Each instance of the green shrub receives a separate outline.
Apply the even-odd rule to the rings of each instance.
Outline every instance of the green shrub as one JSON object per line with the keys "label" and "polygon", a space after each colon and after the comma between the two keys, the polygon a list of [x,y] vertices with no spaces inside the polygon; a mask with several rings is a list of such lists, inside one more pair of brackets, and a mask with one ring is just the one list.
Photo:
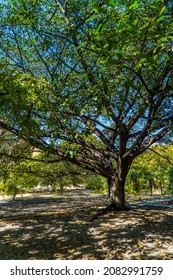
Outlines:
{"label": "green shrub", "polygon": [[98,175],[94,176],[95,175],[88,177],[87,180],[86,184],[86,188],[90,190],[94,193],[103,194],[107,192],[107,180],[104,178]]}

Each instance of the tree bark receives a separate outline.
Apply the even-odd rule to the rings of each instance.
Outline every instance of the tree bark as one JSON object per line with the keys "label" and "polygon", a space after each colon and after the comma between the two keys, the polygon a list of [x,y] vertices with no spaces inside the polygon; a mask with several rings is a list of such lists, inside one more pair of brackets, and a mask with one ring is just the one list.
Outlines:
{"label": "tree bark", "polygon": [[149,185],[151,197],[153,194],[153,179],[149,179]]}
{"label": "tree bark", "polygon": [[125,185],[127,174],[128,174],[129,166],[128,162],[126,161],[119,160],[117,163],[117,168],[114,175],[111,176],[108,180],[108,190],[109,198],[110,202],[114,209],[119,211],[124,209],[126,208],[125,203]]}
{"label": "tree bark", "polygon": [[117,179],[118,178],[113,178],[110,180],[109,191],[109,199],[111,204],[115,210],[121,210],[125,209],[125,184],[124,182]]}

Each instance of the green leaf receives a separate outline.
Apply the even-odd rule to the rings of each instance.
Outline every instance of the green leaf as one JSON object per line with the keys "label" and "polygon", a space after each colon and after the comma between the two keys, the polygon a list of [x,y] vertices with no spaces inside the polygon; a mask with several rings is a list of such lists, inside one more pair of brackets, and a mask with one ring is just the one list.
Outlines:
{"label": "green leaf", "polygon": [[161,16],[158,20],[157,18],[157,23],[161,21],[165,18],[165,16]]}
{"label": "green leaf", "polygon": [[161,11],[159,15],[160,16],[162,16],[164,14],[166,7],[167,6],[164,6]]}
{"label": "green leaf", "polygon": [[131,8],[135,8],[139,5],[138,1],[136,1],[129,7]]}
{"label": "green leaf", "polygon": [[92,21],[93,20],[99,17],[97,16],[99,15],[93,15],[87,19],[86,22]]}
{"label": "green leaf", "polygon": [[93,5],[92,3],[92,8],[95,12],[99,14],[102,13],[106,13],[107,12],[106,9],[103,8],[98,5],[99,4],[94,3]]}
{"label": "green leaf", "polygon": [[107,5],[112,7],[116,7],[118,3],[118,1],[116,0],[104,0],[103,2]]}

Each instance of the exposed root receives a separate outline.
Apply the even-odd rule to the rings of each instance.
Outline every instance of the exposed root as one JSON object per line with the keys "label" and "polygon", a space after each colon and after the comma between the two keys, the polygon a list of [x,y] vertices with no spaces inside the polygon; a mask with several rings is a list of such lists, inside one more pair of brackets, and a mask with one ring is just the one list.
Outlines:
{"label": "exposed root", "polygon": [[96,214],[91,217],[91,221],[96,219],[103,215],[107,214],[108,213],[115,212],[113,213],[117,212],[124,211],[129,211],[130,209],[130,207],[126,206],[122,209],[116,208],[117,207],[113,204],[109,204],[107,207],[102,209],[98,210]]}

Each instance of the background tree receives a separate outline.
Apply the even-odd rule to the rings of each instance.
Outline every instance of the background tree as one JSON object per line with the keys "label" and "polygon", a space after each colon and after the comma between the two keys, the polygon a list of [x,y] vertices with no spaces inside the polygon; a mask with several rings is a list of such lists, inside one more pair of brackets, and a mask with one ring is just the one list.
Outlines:
{"label": "background tree", "polygon": [[115,208],[120,210],[125,207],[125,185],[127,174],[134,159],[149,148],[153,144],[164,138],[170,139],[170,131],[173,125],[172,102],[172,78],[173,56],[172,51],[173,31],[172,2],[159,0],[145,1],[80,1],[76,0],[62,1],[30,1],[17,0],[1,2],[1,31],[0,36],[1,80],[0,84],[1,108],[1,117],[0,124],[1,128],[8,130],[37,147],[54,154],[59,159],[65,160],[106,178],[108,183],[108,190],[110,201]]}
{"label": "background tree", "polygon": [[169,182],[167,190],[168,194],[169,194],[173,195],[173,168],[172,166],[169,170]]}
{"label": "background tree", "polygon": [[[40,186],[39,190],[41,191],[46,188],[41,187],[49,187],[49,190],[53,192],[58,192],[59,190],[62,195],[64,187],[77,186],[86,186],[86,178],[84,179],[89,174],[84,170],[77,168],[73,164],[66,162],[58,162],[57,158],[48,153],[43,152],[32,147],[26,142],[19,139],[14,139],[10,133],[5,133],[5,136],[1,137],[0,139],[2,144],[0,150],[0,155],[2,156],[2,160],[0,162],[0,190],[2,194],[12,195],[13,201],[17,194],[36,191],[35,187]],[[3,143],[2,141],[8,141],[7,143]]]}
{"label": "background tree", "polygon": [[126,185],[127,192],[129,193],[133,192],[137,188],[140,194],[149,192],[151,189],[151,185],[153,191],[156,191],[156,193],[167,194],[169,193],[170,171],[173,165],[173,145],[153,145],[151,148],[136,158],[133,163],[130,169]]}
{"label": "background tree", "polygon": [[[50,187],[48,189],[53,192],[60,192],[62,195],[64,187],[71,187],[69,186],[81,187],[81,186],[85,187],[87,183],[86,176],[92,175],[91,174],[72,164],[65,161],[58,161],[57,158],[48,152],[44,152],[31,146],[28,142],[22,140],[17,138],[11,133],[1,130],[0,134],[0,192],[3,194],[12,195],[12,198],[15,199],[16,195],[21,193],[32,192],[36,191],[35,187],[39,185],[42,187]],[[41,191],[46,188],[37,188]]]}

